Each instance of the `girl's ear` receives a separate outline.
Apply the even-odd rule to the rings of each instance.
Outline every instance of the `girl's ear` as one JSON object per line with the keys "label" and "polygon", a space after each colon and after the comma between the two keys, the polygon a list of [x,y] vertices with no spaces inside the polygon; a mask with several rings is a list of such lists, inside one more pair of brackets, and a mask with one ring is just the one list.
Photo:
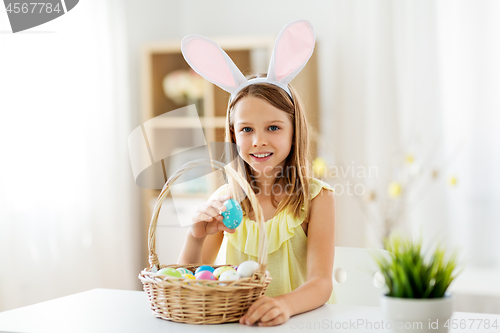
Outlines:
{"label": "girl's ear", "polygon": [[210,39],[199,35],[188,35],[182,40],[181,47],[181,51],[186,61],[191,67],[195,71],[202,77],[218,86],[222,89],[232,94],[236,91],[239,86],[247,81],[241,72],[227,54],[221,49],[219,45]]}
{"label": "girl's ear", "polygon": [[268,80],[273,81],[277,81],[286,85],[302,70],[313,53],[315,41],[315,36],[313,27],[307,20],[297,20],[288,24],[282,29],[275,42],[268,71]]}

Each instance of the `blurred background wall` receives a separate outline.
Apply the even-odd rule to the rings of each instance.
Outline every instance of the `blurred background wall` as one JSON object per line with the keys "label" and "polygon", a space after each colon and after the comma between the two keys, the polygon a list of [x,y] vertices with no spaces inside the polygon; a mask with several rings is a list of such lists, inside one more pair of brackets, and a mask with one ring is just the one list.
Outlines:
{"label": "blurred background wall", "polygon": [[[179,41],[187,34],[201,34],[211,38],[227,36],[276,36],[285,24],[299,18],[309,19],[316,29],[321,135],[318,141],[319,153],[328,168],[342,166],[346,176],[326,179],[337,187],[337,235],[335,241],[338,246],[368,247],[380,245],[387,207],[381,204],[390,186],[393,197],[405,195],[405,214],[396,229],[421,233],[430,244],[440,237],[449,245],[462,245],[468,265],[495,275],[500,264],[500,213],[498,141],[500,70],[499,27],[500,7],[497,1],[351,1],[154,1],[84,1],[62,18],[22,33],[10,35],[6,13],[0,10],[0,102],[2,163],[0,169],[0,311],[98,287],[140,290],[137,277],[146,257],[146,235],[141,223],[140,189],[135,185],[128,158],[127,136],[141,121],[141,49],[146,42]],[[377,172],[375,177],[350,177],[348,167],[374,166]],[[348,181],[363,183],[364,192],[362,196],[348,195]],[[180,250],[184,239],[165,239]],[[407,179],[412,179],[416,190],[409,193]],[[175,260],[177,253],[164,253],[168,261]],[[498,301],[491,301],[490,309],[498,309]],[[488,285],[482,292],[491,294],[493,286]]]}

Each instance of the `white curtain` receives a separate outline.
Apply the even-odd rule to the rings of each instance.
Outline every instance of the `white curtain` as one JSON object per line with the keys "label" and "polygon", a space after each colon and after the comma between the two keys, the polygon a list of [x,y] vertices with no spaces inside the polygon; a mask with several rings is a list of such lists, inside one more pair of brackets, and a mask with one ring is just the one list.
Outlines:
{"label": "white curtain", "polygon": [[138,289],[140,223],[137,206],[137,190],[131,174],[127,145],[127,137],[131,129],[131,112],[128,106],[128,82],[125,20],[121,0],[83,0],[72,10],[58,19],[24,32],[11,34],[5,11],[0,10],[0,131],[0,311],[30,304],[98,287],[126,289]]}
{"label": "white curtain", "polygon": [[[441,239],[450,246],[461,245],[464,257],[470,266],[500,266],[500,204],[499,148],[500,102],[498,95],[500,88],[500,47],[500,5],[499,1],[395,0],[390,1],[336,1],[331,12],[330,36],[324,49],[334,46],[324,67],[331,70],[332,76],[323,75],[322,90],[324,109],[333,112],[323,112],[324,121],[322,131],[326,142],[333,143],[321,149],[326,157],[336,155],[329,162],[346,166],[368,165],[378,167],[378,177],[370,181],[383,196],[387,191],[386,185],[394,171],[391,167],[395,155],[414,154],[416,167],[440,167],[440,178],[434,182],[425,177],[417,185],[421,187],[411,199],[403,228],[421,235],[429,242]],[[337,244],[352,246],[374,245],[380,240],[380,230],[373,221],[367,221],[367,229],[360,223],[364,217],[353,197],[345,194],[338,197],[338,220]],[[458,181],[456,187],[449,187],[446,179],[455,175]],[[352,230],[367,230],[365,233]]]}
{"label": "white curtain", "polygon": [[441,92],[443,128],[445,143],[457,141],[462,136],[466,137],[466,143],[455,164],[460,183],[459,189],[450,193],[448,210],[450,214],[449,227],[450,233],[458,244],[463,244],[471,264],[484,267],[500,266],[500,173],[500,132],[498,128],[500,124],[500,2],[492,0],[476,2],[471,0],[456,2],[449,0],[439,2],[437,7],[438,23],[439,66],[442,84]]}
{"label": "white curtain", "polygon": [[[497,171],[500,167],[500,134],[496,127],[500,124],[500,101],[497,96],[500,91],[500,48],[498,42],[500,38],[500,4],[496,1],[439,1],[395,1],[392,8],[394,45],[396,60],[395,68],[398,96],[398,111],[400,115],[399,131],[403,143],[416,128],[421,135],[419,145],[434,157],[427,160],[441,167],[441,177],[435,182],[424,182],[423,198],[413,197],[415,205],[407,221],[414,233],[423,231],[428,240],[443,239],[448,245],[462,247],[462,258],[470,268],[474,266],[491,267],[500,265],[500,223],[500,192],[500,178]],[[446,181],[451,176],[457,176],[457,185],[451,188]]]}

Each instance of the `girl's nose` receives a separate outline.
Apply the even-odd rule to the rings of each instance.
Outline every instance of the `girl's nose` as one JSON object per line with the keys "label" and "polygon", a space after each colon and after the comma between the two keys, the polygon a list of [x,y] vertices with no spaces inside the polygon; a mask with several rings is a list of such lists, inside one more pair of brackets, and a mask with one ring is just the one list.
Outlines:
{"label": "girl's nose", "polygon": [[267,139],[262,135],[255,135],[253,145],[253,147],[266,146],[267,146]]}

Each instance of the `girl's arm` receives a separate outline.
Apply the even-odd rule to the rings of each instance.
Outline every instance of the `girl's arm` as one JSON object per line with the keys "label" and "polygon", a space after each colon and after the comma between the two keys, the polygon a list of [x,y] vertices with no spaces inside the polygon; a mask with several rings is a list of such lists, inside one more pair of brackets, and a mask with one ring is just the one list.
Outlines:
{"label": "girl's arm", "polygon": [[223,240],[223,231],[200,238],[196,238],[192,236],[191,231],[188,231],[187,237],[177,263],[180,264],[187,264],[200,263],[212,265],[217,257],[221,245]]}
{"label": "girl's arm", "polygon": [[335,249],[335,203],[334,194],[331,190],[322,189],[318,196],[312,200],[311,213],[308,228],[307,263],[307,282],[292,292],[282,296],[290,306],[293,315],[308,311],[316,308],[326,303],[330,297],[333,290],[333,268]]}
{"label": "girl's arm", "polygon": [[308,231],[307,260],[307,281],[294,291],[272,298],[263,296],[253,304],[242,318],[239,323],[251,325],[259,320],[259,326],[268,326],[279,325],[287,321],[291,316],[318,308],[327,302],[333,290],[332,276],[335,246],[335,203],[333,191],[322,189],[318,196],[312,200]]}
{"label": "girl's arm", "polygon": [[202,263],[202,251],[205,239],[207,236],[201,238],[197,238],[193,237],[190,229],[187,234],[186,240],[179,256],[177,264],[183,264]]}
{"label": "girl's arm", "polygon": [[202,252],[202,263],[206,264],[213,265],[218,255],[224,236],[224,232],[222,231],[208,236],[207,235]]}
{"label": "girl's arm", "polygon": [[234,232],[234,230],[230,229],[223,224],[223,216],[218,212],[225,211],[226,207],[223,204],[224,201],[229,199],[230,195],[222,195],[215,198],[211,198],[204,204],[198,208],[192,219],[193,223],[188,232],[186,240],[177,262],[179,264],[196,264],[200,263],[213,264],[216,258],[223,239],[223,231]]}

